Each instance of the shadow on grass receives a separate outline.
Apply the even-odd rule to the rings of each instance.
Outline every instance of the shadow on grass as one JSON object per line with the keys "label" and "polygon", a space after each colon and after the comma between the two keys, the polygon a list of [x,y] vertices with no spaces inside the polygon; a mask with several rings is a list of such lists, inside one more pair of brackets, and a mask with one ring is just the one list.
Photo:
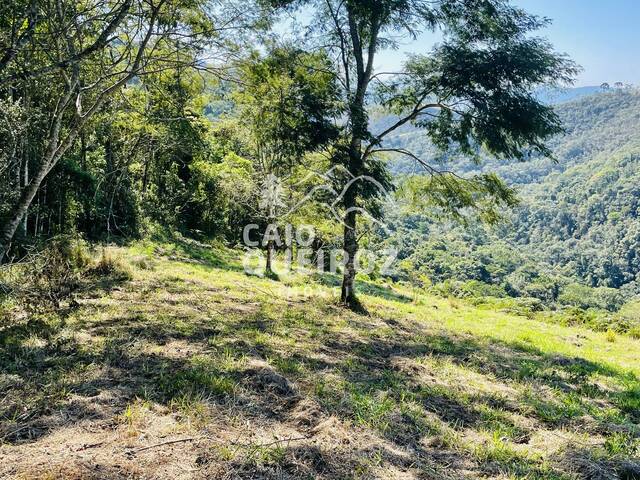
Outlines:
{"label": "shadow on grass", "polygon": [[[411,303],[412,299],[405,295],[398,293],[391,289],[362,279],[356,279],[356,292],[361,295],[365,295],[403,303]],[[340,288],[342,280],[339,275],[330,273],[316,273],[313,277],[314,281],[324,286],[331,288]]]}
{"label": "shadow on grass", "polygon": [[[383,461],[402,469],[418,468],[426,478],[447,478],[442,472],[477,470],[482,475],[510,475],[518,478],[561,479],[571,466],[569,459],[559,459],[558,470],[500,447],[476,454],[455,449],[455,440],[443,441],[446,431],[461,432],[467,429],[494,431],[514,442],[525,443],[534,431],[515,425],[506,413],[513,412],[531,419],[534,426],[571,429],[611,436],[623,433],[633,440],[637,434],[640,409],[640,383],[635,375],[582,359],[547,354],[528,344],[501,342],[451,334],[430,334],[389,323],[393,333],[383,335],[373,332],[363,340],[320,328],[315,334],[325,359],[315,358],[294,341],[285,350],[269,340],[284,334],[278,328],[307,320],[302,309],[299,315],[268,316],[259,311],[239,317],[237,321],[204,319],[186,326],[173,317],[135,316],[113,318],[91,327],[91,332],[103,340],[97,345],[82,344],[75,336],[63,334],[63,320],[39,318],[2,335],[3,347],[0,353],[0,390],[6,393],[0,408],[0,440],[12,444],[28,443],[85,418],[108,425],[137,397],[189,413],[192,404],[203,401],[266,425],[288,423],[301,428],[293,412],[305,395],[318,404],[321,412],[307,420],[311,430],[324,418],[333,417],[372,429],[393,447],[364,450],[357,447],[317,446],[286,446],[274,457],[237,465],[230,460],[211,459],[212,464],[227,464],[237,472],[246,467],[246,478],[254,478],[264,468],[264,478],[278,478],[278,472],[340,478],[344,469],[374,468]],[[429,369],[433,362],[445,362],[511,387],[509,395],[472,394],[443,383]],[[629,470],[631,456],[625,453],[598,465],[613,476]],[[170,354],[162,347],[177,339],[194,350]],[[444,444],[425,445],[424,438],[439,437]],[[613,388],[601,388],[598,382],[603,379],[615,384]],[[305,393],[299,390],[298,383],[315,384]],[[408,456],[397,455],[396,450],[410,451]],[[592,425],[584,424],[585,415],[593,419]],[[588,455],[603,457],[595,448]]]}
{"label": "shadow on grass", "polygon": [[[623,472],[640,472],[640,460],[633,457],[640,433],[640,382],[634,374],[617,370],[605,365],[583,359],[547,354],[529,345],[477,339],[452,335],[420,335],[400,341],[374,337],[369,342],[327,341],[333,357],[355,356],[358,362],[355,369],[351,360],[348,367],[342,369],[343,386],[322,388],[320,398],[326,409],[381,431],[386,438],[401,446],[411,445],[415,451],[424,453],[421,441],[425,434],[441,434],[429,424],[421,424],[421,418],[403,413],[400,421],[393,411],[406,402],[417,402],[428,412],[434,413],[443,424],[454,430],[473,429],[491,431],[516,443],[527,443],[534,431],[515,425],[505,413],[511,412],[533,419],[535,423],[548,429],[567,429],[600,435],[608,439],[605,448],[595,446],[586,448],[605,478],[639,478]],[[455,384],[448,386],[428,383],[430,374],[426,365],[427,385],[418,380],[417,372],[397,367],[407,360],[418,361],[425,358],[434,361],[445,361],[489,378],[495,378],[508,387],[523,387],[524,392],[514,399],[508,394],[467,394],[457,390]],[[501,442],[477,454],[483,473],[516,475],[520,478],[562,478],[562,472],[572,472],[575,466],[565,459],[558,459],[559,470],[547,471],[547,467],[511,451]],[[601,388],[597,382],[604,380],[615,384],[613,388]],[[627,445],[626,449],[618,447],[617,442]]]}
{"label": "shadow on grass", "polygon": [[157,248],[156,252],[162,255],[166,255],[169,259],[179,261],[198,264],[205,267],[237,272],[245,272],[241,261],[232,250],[222,248],[195,240],[180,236],[175,236],[170,239],[169,248]]}
{"label": "shadow on grass", "polygon": [[[608,366],[581,358],[546,354],[535,347],[517,342],[481,341],[475,338],[450,335],[433,335],[400,342],[374,339],[363,350],[360,343],[332,344],[344,352],[358,351],[369,372],[391,367],[387,360],[394,358],[440,358],[484,376],[493,377],[508,384],[525,384],[542,385],[553,390],[554,396],[563,400],[557,403],[546,401],[534,390],[524,401],[534,407],[537,418],[555,428],[584,414],[593,413],[586,403],[591,400],[606,402],[620,411],[620,415],[603,420],[603,425],[610,421],[627,422],[634,425],[640,422],[640,380],[632,373],[619,371]],[[595,375],[614,382],[617,388],[609,389],[599,388]]]}
{"label": "shadow on grass", "polygon": [[[68,296],[56,300],[57,306],[46,298],[46,292],[42,293],[46,301],[42,302],[29,293],[29,298],[21,298],[19,302],[28,304],[25,313],[24,319],[4,325],[0,324],[0,344],[3,348],[0,352],[0,357],[21,341],[31,336],[36,335],[45,339],[50,339],[52,335],[64,327],[66,317],[80,306],[73,300],[75,295],[93,296],[106,295],[127,282],[127,278],[119,276],[96,277],[91,275],[79,280],[69,292]],[[66,306],[60,305],[61,300]]]}

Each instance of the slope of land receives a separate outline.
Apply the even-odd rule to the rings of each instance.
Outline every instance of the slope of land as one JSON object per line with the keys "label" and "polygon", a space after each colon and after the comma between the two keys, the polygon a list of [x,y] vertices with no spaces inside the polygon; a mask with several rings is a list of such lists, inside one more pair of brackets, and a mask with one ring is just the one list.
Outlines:
{"label": "slope of land", "polygon": [[359,282],[370,315],[354,314],[336,306],[331,276],[314,280],[298,274],[278,281],[245,276],[235,252],[192,244],[145,244],[113,250],[132,268],[131,279],[84,284],[57,314],[36,314],[0,331],[0,478],[156,479],[229,478],[540,479],[628,479],[639,478],[640,340],[550,324],[395,287]]}

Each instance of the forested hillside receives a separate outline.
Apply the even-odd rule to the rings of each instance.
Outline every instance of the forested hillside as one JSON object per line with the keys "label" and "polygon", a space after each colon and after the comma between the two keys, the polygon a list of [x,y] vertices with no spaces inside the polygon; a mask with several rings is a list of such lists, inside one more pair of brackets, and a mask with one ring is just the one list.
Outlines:
{"label": "forested hillside", "polygon": [[[545,301],[565,300],[567,304],[615,309],[626,298],[638,292],[640,232],[639,208],[640,190],[640,93],[636,90],[627,89],[592,95],[555,106],[567,132],[550,142],[556,161],[540,157],[521,164],[487,160],[481,166],[454,156],[439,160],[430,145],[424,142],[419,132],[408,129],[391,139],[395,146],[408,147],[437,163],[467,175],[481,171],[494,171],[517,190],[521,203],[496,227],[487,227],[479,224],[471,217],[466,227],[453,224],[442,225],[411,214],[397,218],[397,229],[413,239],[402,241],[404,256],[419,266],[423,272],[437,282],[448,280],[477,280],[500,288],[492,293],[532,297]],[[396,161],[396,171],[398,175],[415,170],[414,164]],[[596,290],[580,287],[578,283],[588,287],[609,287],[620,291],[603,288]]]}

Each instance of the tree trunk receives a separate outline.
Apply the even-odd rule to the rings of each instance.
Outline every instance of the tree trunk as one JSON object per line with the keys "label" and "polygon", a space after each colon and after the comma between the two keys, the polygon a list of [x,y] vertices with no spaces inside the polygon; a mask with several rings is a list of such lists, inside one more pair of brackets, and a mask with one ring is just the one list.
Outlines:
{"label": "tree trunk", "polygon": [[[375,13],[370,19],[370,35],[366,40],[367,46],[362,43],[363,37],[358,25],[358,16],[354,10],[354,4],[346,2],[348,24],[352,50],[345,50],[343,45],[343,56],[353,55],[356,67],[357,83],[354,94],[349,103],[349,120],[351,127],[348,155],[348,171],[355,177],[362,175],[365,169],[362,147],[363,141],[368,138],[368,118],[365,102],[367,90],[372,77],[374,58],[378,43],[378,35],[381,24],[379,15]],[[357,202],[359,194],[357,185],[351,185],[343,200],[345,210],[344,249],[347,259],[343,276],[341,299],[344,304],[352,309],[362,309],[356,297],[354,283],[356,273],[355,266],[355,256],[358,250],[357,223]]]}
{"label": "tree trunk", "polygon": [[267,241],[267,247],[266,268],[265,266],[266,275],[270,277],[274,275],[273,267],[272,264],[274,253],[274,243],[271,239]]}
{"label": "tree trunk", "polygon": [[33,235],[37,238],[39,234],[40,230],[40,213],[42,202],[42,193],[40,190],[37,195],[38,195],[38,199],[35,217],[34,222],[34,228]]}
{"label": "tree trunk", "polygon": [[[357,220],[356,211],[347,211],[344,221],[344,248],[346,259],[344,268],[341,295],[341,302],[350,308],[358,307],[358,302],[356,297],[354,284],[356,272],[355,267],[355,258],[358,248],[356,233]],[[348,209],[351,207],[345,205]]]}
{"label": "tree trunk", "polygon": [[152,141],[149,156],[150,157],[146,159],[143,173],[142,186],[142,194],[144,198],[147,192],[149,172],[150,164],[155,162],[155,147]]}
{"label": "tree trunk", "polygon": [[[27,187],[30,183],[29,174],[29,166],[31,149],[29,132],[25,133],[22,138],[21,159],[21,176],[22,180],[18,184],[21,190]],[[28,206],[24,216],[21,229],[23,236],[27,238],[28,232]],[[30,111],[30,92],[28,88],[25,90],[24,101],[23,99],[25,110]]]}
{"label": "tree trunk", "polygon": [[0,231],[0,262],[1,264],[10,247],[11,243],[16,231],[26,214],[29,207],[49,169],[47,166],[48,162],[45,161],[34,178],[23,191],[14,209],[12,209],[12,213],[7,222]]}
{"label": "tree trunk", "polygon": [[[343,201],[345,210],[343,247],[346,257],[341,293],[341,302],[346,306],[352,309],[358,309],[362,306],[357,301],[354,282],[356,273],[355,258],[358,249],[357,228],[357,213],[356,209],[358,194],[358,184],[352,184],[345,194]],[[363,171],[362,139],[366,137],[368,121],[364,105],[364,97],[366,89],[366,82],[360,80],[358,90],[353,102],[350,107],[350,115],[352,123],[352,130],[349,148],[348,171],[355,177],[359,176]]]}
{"label": "tree trunk", "polygon": [[[21,187],[24,188],[29,184],[29,161],[28,150],[26,150],[24,156],[22,172],[22,183]],[[26,237],[28,233],[28,207],[27,205],[22,223],[22,234]],[[26,149],[30,146],[26,145]]]}

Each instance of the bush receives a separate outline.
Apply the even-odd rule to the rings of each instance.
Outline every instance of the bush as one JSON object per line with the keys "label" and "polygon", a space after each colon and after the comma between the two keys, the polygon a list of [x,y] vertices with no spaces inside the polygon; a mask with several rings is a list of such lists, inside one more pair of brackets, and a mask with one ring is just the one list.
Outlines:
{"label": "bush", "polygon": [[509,299],[502,308],[504,312],[531,318],[535,317],[536,313],[540,312],[544,310],[544,304],[540,299],[531,297],[521,297],[517,298]]}
{"label": "bush", "polygon": [[564,287],[558,298],[558,302],[562,305],[576,307],[583,309],[595,308],[614,312],[618,310],[622,307],[624,300],[619,290],[605,287],[594,288],[584,285],[574,283]]}
{"label": "bush", "polygon": [[506,290],[500,286],[488,284],[477,280],[471,280],[466,282],[451,280],[445,280],[445,281],[431,288],[434,292],[442,296],[453,296],[457,298],[482,298],[487,297],[504,298],[508,296]]}
{"label": "bush", "polygon": [[79,238],[65,235],[56,237],[48,241],[40,253],[41,256],[44,261],[42,273],[49,275],[63,274],[80,271],[90,265],[91,261],[91,256],[85,241]]}
{"label": "bush", "polygon": [[524,286],[521,290],[520,295],[526,297],[536,298],[548,304],[553,303],[556,299],[558,292],[558,286],[556,282],[548,279],[538,279],[538,280]]}
{"label": "bush", "polygon": [[110,277],[118,279],[131,279],[131,270],[128,265],[124,263],[120,257],[116,256],[107,248],[103,248],[98,262],[87,272],[91,275],[102,277]]}
{"label": "bush", "polygon": [[45,303],[51,303],[57,306],[62,298],[67,296],[78,287],[81,272],[91,264],[91,257],[85,242],[81,239],[65,235],[56,237],[47,242],[45,246],[39,253],[34,255],[27,261],[23,272],[24,282],[21,288],[29,290],[29,295]]}
{"label": "bush", "polygon": [[574,326],[578,325],[583,326],[598,332],[604,332],[611,331],[617,333],[624,333],[628,331],[628,325],[619,322],[614,315],[606,311],[592,308],[584,309],[577,307],[569,307],[561,310],[551,317],[552,322],[568,326]]}
{"label": "bush", "polygon": [[59,307],[62,300],[70,296],[87,276],[107,276],[118,279],[130,279],[130,269],[118,258],[114,257],[108,249],[103,249],[101,256],[95,263],[85,241],[73,236],[65,235],[56,237],[47,241],[39,252],[31,254],[20,262],[6,267],[6,288],[12,292],[3,294],[21,305],[24,310],[31,311]]}

